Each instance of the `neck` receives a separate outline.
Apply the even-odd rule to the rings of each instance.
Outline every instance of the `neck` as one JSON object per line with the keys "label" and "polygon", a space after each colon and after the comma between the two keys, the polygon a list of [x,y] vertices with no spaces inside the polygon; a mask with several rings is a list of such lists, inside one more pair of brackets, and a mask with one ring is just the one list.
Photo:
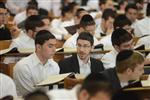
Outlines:
{"label": "neck", "polygon": [[120,82],[128,82],[129,80],[128,76],[125,74],[117,73],[117,75],[119,79]]}
{"label": "neck", "polygon": [[68,21],[69,20],[65,17],[61,17],[61,21],[64,22],[64,21]]}
{"label": "neck", "polygon": [[41,55],[41,54],[36,52],[36,54],[38,57],[40,61],[43,65],[47,63],[46,62],[49,60],[47,59]]}
{"label": "neck", "polygon": [[90,56],[88,56],[84,59],[81,59],[85,64],[89,62],[88,61],[90,58]]}
{"label": "neck", "polygon": [[106,31],[102,22],[101,27],[102,30],[105,34],[106,32]]}

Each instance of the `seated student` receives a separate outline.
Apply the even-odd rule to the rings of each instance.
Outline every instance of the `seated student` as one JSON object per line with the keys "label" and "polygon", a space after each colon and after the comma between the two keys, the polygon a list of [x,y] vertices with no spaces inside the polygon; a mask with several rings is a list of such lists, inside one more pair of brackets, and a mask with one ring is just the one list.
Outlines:
{"label": "seated student", "polygon": [[49,92],[48,93],[49,97],[51,97],[51,100],[62,100],[62,97],[65,100],[111,100],[111,90],[110,85],[106,79],[106,77],[99,73],[92,73],[88,75],[84,81],[81,87],[81,85],[76,85],[73,89],[69,90],[63,89],[52,90]]}
{"label": "seated student", "polygon": [[[76,42],[78,41],[76,41],[78,36],[79,36],[80,33],[85,31],[89,32],[93,35],[95,34],[95,29],[96,25],[95,27],[95,22],[91,15],[86,14],[86,15],[83,16],[80,21],[79,28],[75,34],[65,41],[64,45],[62,46],[65,47],[72,48],[76,48],[76,44],[78,44]],[[93,36],[94,40],[94,46],[97,45],[98,41],[98,40]]]}
{"label": "seated student", "polygon": [[38,90],[33,92],[32,92],[24,96],[24,100],[50,100],[50,99],[46,93],[42,91]]}
{"label": "seated student", "polygon": [[1,99],[6,96],[10,95],[16,97],[17,95],[16,91],[16,87],[12,79],[4,74],[0,73],[0,99]]}
{"label": "seated student", "polygon": [[[125,15],[118,15],[115,19],[113,25],[114,29],[121,28],[122,28],[131,33],[132,33],[131,22]],[[103,44],[104,46],[104,50],[113,50],[112,42],[111,39],[112,33],[106,36],[101,39],[100,39],[99,43]]]}
{"label": "seated student", "polygon": [[2,2],[0,2],[0,40],[8,40],[12,39],[11,34],[11,33],[7,27],[5,25],[7,24],[8,18],[8,12],[6,8],[4,3]]}
{"label": "seated student", "polygon": [[78,73],[86,75],[90,74],[92,72],[97,72],[97,73],[102,71],[104,70],[102,62],[90,57],[90,52],[92,51],[93,47],[94,39],[93,41],[93,36],[88,32],[81,32],[78,37],[77,40],[77,54],[63,60],[58,63],[60,68],[60,73],[66,73],[71,72]]}
{"label": "seated student", "polygon": [[[55,53],[56,46],[55,48],[56,43],[56,39],[50,32],[45,30],[42,30],[38,32],[35,37],[35,52],[29,56],[24,58],[18,62],[17,63],[14,68],[14,73],[13,73],[15,84],[16,82],[17,92],[19,96],[25,95],[28,93],[33,91],[37,89],[37,87],[35,87],[36,84],[42,81],[48,77],[48,76],[52,75],[59,74],[59,67],[58,65],[52,58]],[[48,87],[44,87],[46,88],[42,88],[40,89],[48,90]]]}
{"label": "seated student", "polygon": [[115,49],[107,53],[102,57],[101,61],[103,62],[105,70],[106,69],[115,67],[116,61],[116,57],[119,52],[126,49],[133,49],[133,38],[131,34],[122,28],[117,28],[119,29],[114,30],[111,37],[112,44],[114,48]]}
{"label": "seated student", "polygon": [[[29,17],[28,17],[25,22],[25,31],[22,31],[18,37],[16,39],[12,40],[12,43],[11,43],[9,48],[13,48],[16,47],[18,49],[25,49],[23,48],[30,49],[35,49],[35,44],[34,39],[36,32],[37,32],[43,29],[47,29],[44,27],[44,23],[40,20],[40,16],[38,15],[34,15]],[[12,63],[16,62],[22,58],[23,57],[19,58],[21,57],[7,57],[4,59],[4,63]]]}
{"label": "seated student", "polygon": [[120,54],[117,55],[116,62],[116,66],[115,68],[111,68],[106,70],[103,72],[102,72],[107,78],[110,82],[114,91],[118,90],[128,85],[129,85],[129,81],[132,81],[139,80],[141,75],[144,73],[144,62],[145,58],[144,57],[141,53],[131,50],[124,50],[118,53]]}

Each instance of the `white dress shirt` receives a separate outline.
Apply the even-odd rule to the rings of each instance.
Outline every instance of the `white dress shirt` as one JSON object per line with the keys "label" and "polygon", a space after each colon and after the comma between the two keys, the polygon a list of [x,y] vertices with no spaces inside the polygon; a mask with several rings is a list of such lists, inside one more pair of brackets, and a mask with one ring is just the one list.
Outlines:
{"label": "white dress shirt", "polygon": [[150,17],[145,17],[145,18],[136,22],[134,26],[134,30],[135,36],[139,37],[145,35],[150,35]]}
{"label": "white dress shirt", "polygon": [[91,64],[90,57],[87,63],[84,63],[79,57],[78,55],[77,57],[79,64],[80,74],[82,74],[86,76],[88,76],[91,72]]}
{"label": "white dress shirt", "polygon": [[24,21],[25,21],[26,17],[27,19],[26,12],[27,11],[22,11],[24,12],[21,12],[15,15],[14,20],[13,20],[17,25]]}
{"label": "white dress shirt", "polygon": [[111,40],[111,35],[113,34],[108,34],[110,35],[105,36],[97,42],[99,42],[99,44],[103,44],[104,46],[104,50],[113,50],[113,48]]}
{"label": "white dress shirt", "polygon": [[[48,77],[48,76],[52,75],[59,74],[59,70],[60,70],[58,65],[53,59],[49,59],[45,65],[42,64],[36,54],[37,53],[34,53],[29,56],[21,60],[15,65],[14,70],[14,75],[13,73],[15,84],[16,82],[17,92],[20,97],[20,95],[24,95],[33,91],[36,89],[38,89],[40,88],[34,86]],[[48,89],[48,87],[43,87],[43,88],[41,87],[40,89],[44,89],[42,90],[47,91]]]}
{"label": "white dress shirt", "polygon": [[[74,25],[74,20],[66,21],[62,22],[62,19],[60,18],[58,19],[56,19],[52,20],[51,25],[50,31],[51,31],[53,35],[55,35],[57,39],[61,40],[62,39],[62,35],[66,35],[69,34],[67,30],[66,31],[65,27]],[[58,36],[59,34],[59,38]],[[60,37],[61,37],[61,38],[60,39]]]}
{"label": "white dress shirt", "polygon": [[[9,48],[13,48],[16,47],[18,49],[24,49],[22,48],[29,49],[33,49],[34,51],[35,47],[34,39],[33,39],[28,36],[27,35],[27,34],[22,31],[22,33],[18,36],[20,37],[18,37],[12,41],[12,42]],[[14,63],[20,60],[22,57],[6,57],[5,56],[4,63],[8,64],[9,63]]]}
{"label": "white dress shirt", "polygon": [[[77,40],[77,39],[79,35],[78,31],[77,33],[76,33],[68,39],[66,40],[63,46],[63,47],[76,48]],[[94,37],[93,36],[94,40],[94,46],[98,44],[98,40]]]}
{"label": "white dress shirt", "polygon": [[4,97],[8,95],[10,95],[16,97],[17,95],[16,91],[16,87],[12,79],[9,77],[1,73],[0,74],[0,98]]}
{"label": "white dress shirt", "polygon": [[116,57],[118,53],[116,50],[113,50],[109,52],[104,55],[101,60],[103,63],[103,65],[105,69],[114,68],[116,65]]}

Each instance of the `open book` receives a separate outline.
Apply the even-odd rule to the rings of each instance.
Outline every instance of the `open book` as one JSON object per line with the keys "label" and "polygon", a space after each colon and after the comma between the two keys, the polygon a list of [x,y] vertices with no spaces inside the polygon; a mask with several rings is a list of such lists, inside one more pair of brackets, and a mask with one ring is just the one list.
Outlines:
{"label": "open book", "polygon": [[150,75],[149,75],[147,80],[145,80],[141,81],[143,87],[145,87],[149,86],[150,88]]}
{"label": "open book", "polygon": [[37,86],[43,86],[50,85],[57,84],[64,81],[64,79],[68,77],[71,78],[79,79],[83,79],[86,77],[84,75],[71,73],[66,73],[64,74],[52,75],[48,77],[48,78],[41,82],[36,85]]}
{"label": "open book", "polygon": [[15,47],[14,48],[10,48],[2,50],[0,50],[0,55],[2,55],[8,53],[31,53],[35,51],[35,49],[33,48],[19,48],[19,49]]}

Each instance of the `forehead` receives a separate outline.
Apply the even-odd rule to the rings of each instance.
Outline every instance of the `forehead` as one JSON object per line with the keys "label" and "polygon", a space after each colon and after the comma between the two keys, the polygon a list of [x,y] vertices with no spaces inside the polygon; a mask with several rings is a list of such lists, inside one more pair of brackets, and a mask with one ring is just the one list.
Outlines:
{"label": "forehead", "polygon": [[86,45],[90,44],[90,41],[81,39],[78,39],[77,44]]}
{"label": "forehead", "polygon": [[128,45],[133,43],[133,39],[130,40],[130,41],[122,43],[121,45],[123,46],[124,45]]}
{"label": "forehead", "polygon": [[0,13],[7,13],[7,9],[0,8]]}
{"label": "forehead", "polygon": [[47,40],[44,44],[48,44],[55,45],[57,43],[56,39],[51,39]]}
{"label": "forehead", "polygon": [[129,8],[127,12],[131,12],[129,13],[133,12],[137,12],[137,10],[132,8]]}
{"label": "forehead", "polygon": [[113,22],[114,20],[114,18],[110,17],[106,20],[109,21]]}

